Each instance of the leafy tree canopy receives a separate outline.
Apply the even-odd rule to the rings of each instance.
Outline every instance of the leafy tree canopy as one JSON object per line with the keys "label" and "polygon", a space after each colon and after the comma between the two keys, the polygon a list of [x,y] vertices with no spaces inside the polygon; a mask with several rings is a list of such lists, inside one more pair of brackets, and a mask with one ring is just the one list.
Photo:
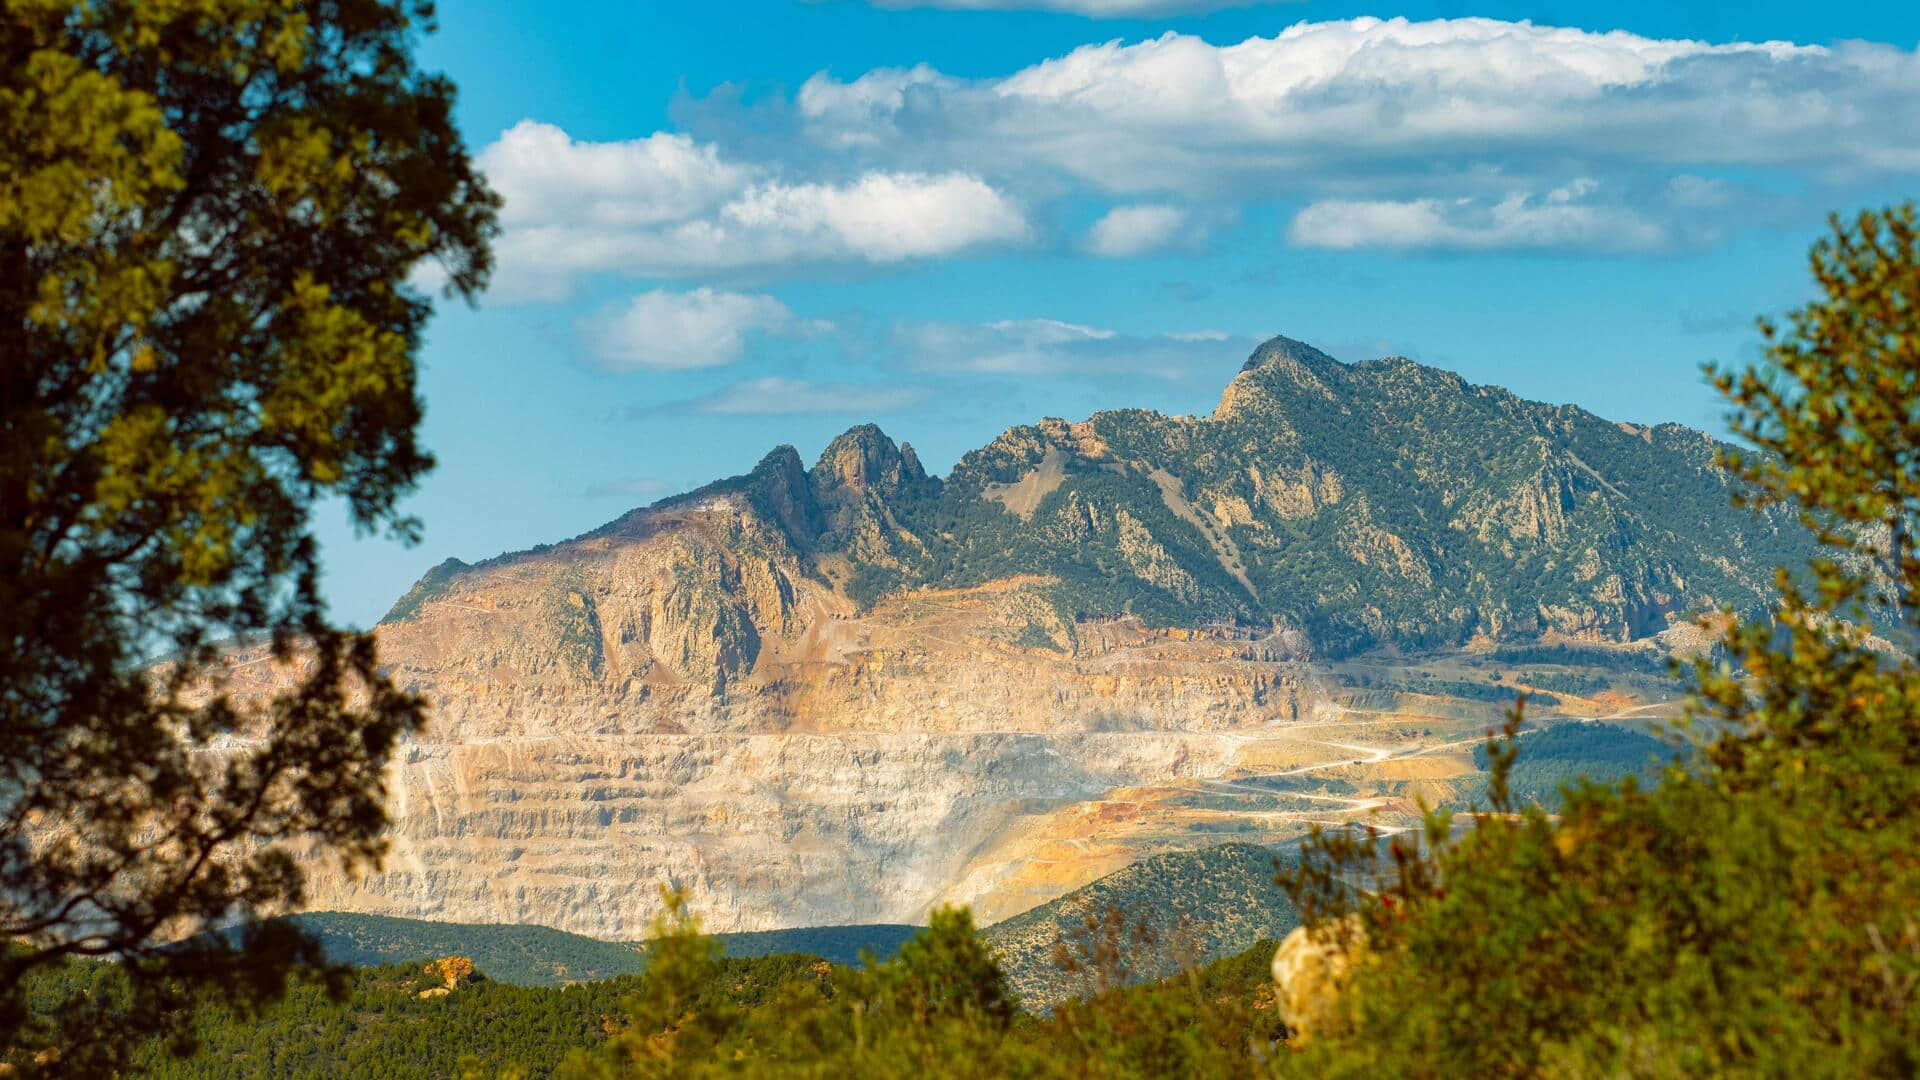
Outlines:
{"label": "leafy tree canopy", "polygon": [[[309,843],[354,860],[377,856],[385,821],[380,774],[397,737],[419,725],[423,706],[380,675],[370,638],[331,627],[319,595],[310,514],[320,500],[342,498],[362,529],[415,533],[395,506],[432,461],[416,441],[415,353],[432,306],[412,275],[433,266],[450,293],[469,298],[486,282],[496,206],[451,121],[452,85],[415,67],[410,52],[432,9],[412,0],[4,0],[0,27],[0,617],[0,931],[13,945],[0,961],[0,1044],[27,1066],[37,1043],[64,1046],[63,1066],[84,1072],[125,1042],[98,1038],[106,1003],[84,997],[30,1025],[17,992],[23,972],[73,956],[119,956],[135,981],[113,1018],[115,1036],[158,1020],[170,980],[232,970],[243,955],[250,977],[222,981],[240,995],[273,988],[298,936],[269,929],[235,955],[218,948],[160,951],[156,937],[298,901],[302,879],[288,842]],[[218,644],[240,637],[268,639],[284,661],[300,642],[305,678],[271,703],[248,703],[222,692]]]}

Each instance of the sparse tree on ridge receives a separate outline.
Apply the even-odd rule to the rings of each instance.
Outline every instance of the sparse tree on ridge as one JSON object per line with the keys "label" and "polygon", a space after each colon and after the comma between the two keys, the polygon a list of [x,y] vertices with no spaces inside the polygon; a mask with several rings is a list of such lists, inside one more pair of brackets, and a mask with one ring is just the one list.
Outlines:
{"label": "sparse tree on ridge", "polygon": [[[104,1065],[191,983],[218,985],[241,999],[275,990],[302,945],[278,931],[227,950],[164,951],[163,937],[299,900],[299,843],[353,862],[378,856],[386,823],[382,772],[396,740],[420,725],[424,707],[380,673],[371,637],[334,628],[322,602],[310,515],[323,500],[342,499],[360,529],[415,534],[396,504],[432,462],[417,442],[416,352],[432,305],[412,275],[435,266],[449,295],[471,298],[486,282],[497,205],[451,121],[452,85],[415,67],[411,49],[432,18],[431,5],[410,0],[5,0],[0,10],[0,590],[0,936],[0,1048],[15,1065],[82,1072]],[[129,976],[124,994],[83,994],[32,1017],[19,997],[22,976],[73,957],[118,957]],[[219,692],[220,646],[243,637],[304,664],[298,685],[270,703],[245,703]]]}

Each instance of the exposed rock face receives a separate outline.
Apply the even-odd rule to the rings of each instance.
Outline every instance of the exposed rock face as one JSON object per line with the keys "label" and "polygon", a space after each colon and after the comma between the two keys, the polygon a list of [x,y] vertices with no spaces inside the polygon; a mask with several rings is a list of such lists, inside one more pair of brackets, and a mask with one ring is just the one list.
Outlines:
{"label": "exposed rock face", "polygon": [[[1547,633],[1615,641],[1665,630],[1669,613],[1719,602],[1756,604],[1773,563],[1791,560],[1804,538],[1787,526],[1730,511],[1710,440],[1679,428],[1626,429],[1573,409],[1535,405],[1402,360],[1347,366],[1281,338],[1258,351],[1208,419],[1125,411],[1017,428],[964,459],[946,481],[928,476],[911,450],[868,425],[834,440],[810,471],[791,447],[775,449],[752,472],[634,512],[569,542],[470,565],[449,559],[403,596],[379,629],[382,661],[433,704],[432,725],[395,767],[393,851],[384,872],[353,880],[315,866],[309,906],[474,922],[531,922],[612,939],[642,936],[666,881],[682,888],[712,931],[913,920],[938,901],[961,900],[1005,916],[1156,850],[1294,836],[1310,822],[1380,808],[1388,799],[1290,792],[1283,780],[1356,750],[1314,658],[1379,642],[1418,646]],[[268,693],[283,675],[243,653],[231,671],[243,688]]]}

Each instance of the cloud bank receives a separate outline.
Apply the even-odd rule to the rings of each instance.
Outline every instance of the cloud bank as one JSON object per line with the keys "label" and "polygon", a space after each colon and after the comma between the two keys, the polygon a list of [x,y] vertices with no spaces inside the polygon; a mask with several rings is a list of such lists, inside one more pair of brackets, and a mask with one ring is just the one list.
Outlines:
{"label": "cloud bank", "polygon": [[1189,14],[1282,1],[1278,0],[872,0],[874,6],[888,9],[933,8],[968,11],[1039,11],[1072,14],[1093,18],[1132,18]]}
{"label": "cloud bank", "polygon": [[665,277],[834,262],[885,264],[1023,242],[1031,233],[1023,211],[1009,196],[969,173],[866,170],[843,181],[787,182],[764,166],[730,163],[713,144],[701,144],[684,135],[659,133],[627,142],[583,143],[550,125],[524,120],[483,151],[479,163],[503,198],[503,234],[495,249],[509,299],[553,299],[565,296],[578,274],[602,271],[641,277]]}
{"label": "cloud bank", "polygon": [[[1356,19],[1298,23],[1272,36],[1219,45],[1185,34],[1086,45],[994,78],[958,78],[926,65],[811,77],[790,97],[745,104],[729,90],[680,103],[682,130],[605,143],[578,141],[556,126],[526,120],[484,150],[480,163],[506,199],[498,257],[507,298],[554,298],[587,273],[658,279],[788,276],[832,264],[872,271],[1036,245],[1129,259],[1186,247],[1254,202],[1278,206],[1289,243],[1333,249],[1645,251],[1712,242],[1753,224],[1770,200],[1845,201],[1834,193],[1920,173],[1920,53],[1877,43],[1708,42],[1480,19]],[[1048,206],[1093,202],[1105,215],[1080,237],[1062,232]],[[1139,7],[1131,0],[1016,4],[1103,13]]]}

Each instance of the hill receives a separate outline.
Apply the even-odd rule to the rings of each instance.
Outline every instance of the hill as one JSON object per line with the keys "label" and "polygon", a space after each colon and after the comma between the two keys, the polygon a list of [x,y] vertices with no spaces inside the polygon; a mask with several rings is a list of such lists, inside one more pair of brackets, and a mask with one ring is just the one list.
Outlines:
{"label": "hill", "polygon": [[[1631,775],[1644,787],[1654,783],[1668,764],[1683,757],[1687,750],[1645,732],[1601,722],[1563,722],[1526,734],[1508,780],[1516,804],[1535,803],[1551,811],[1559,809],[1562,788],[1583,778],[1604,784],[1613,784]],[[1484,783],[1467,795],[1466,802],[1478,801],[1484,806]],[[1487,761],[1484,748],[1475,748],[1475,762],[1484,769]]]}
{"label": "hill", "polygon": [[[1157,978],[1247,949],[1259,940],[1277,941],[1298,924],[1297,913],[1273,880],[1283,852],[1245,844],[1225,844],[1206,849],[1153,856],[1021,914],[987,927],[981,935],[999,954],[1011,984],[1030,1008],[1047,1007],[1063,998],[1087,993],[1109,978],[1124,984]],[[1118,950],[1119,967],[1110,972],[1064,970],[1056,957],[1062,943],[1075,962],[1087,962],[1102,944]]]}
{"label": "hill", "polygon": [[[469,957],[491,980],[522,986],[554,986],[610,979],[643,971],[644,957],[640,943],[609,942],[539,926],[443,923],[395,917],[336,912],[299,914],[288,918],[318,939],[329,961],[366,969],[395,963],[410,966],[419,961],[452,955]],[[813,928],[715,935],[729,956],[743,959],[794,953],[811,955],[840,964],[858,964],[863,949],[887,959],[916,931],[912,926],[881,925]]]}

